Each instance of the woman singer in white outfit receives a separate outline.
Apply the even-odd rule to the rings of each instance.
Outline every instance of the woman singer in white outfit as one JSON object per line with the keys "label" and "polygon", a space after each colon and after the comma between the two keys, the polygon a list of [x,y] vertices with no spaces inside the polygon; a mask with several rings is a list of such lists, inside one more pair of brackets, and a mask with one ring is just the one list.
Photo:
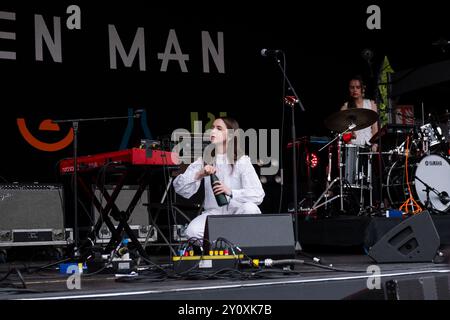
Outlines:
{"label": "woman singer in white outfit", "polygon": [[[228,136],[228,129],[238,130],[239,126],[236,120],[228,117],[221,117],[214,120],[210,136],[211,143],[216,147],[213,153],[213,162],[211,166],[204,163],[204,159],[200,158],[189,166],[184,174],[179,175],[173,182],[175,192],[184,197],[189,198],[197,192],[203,178],[205,190],[204,212],[191,221],[186,230],[187,237],[203,238],[206,219],[208,215],[232,214],[254,214],[261,213],[258,205],[262,203],[265,194],[258,176],[248,156],[242,155],[240,158],[237,151],[238,145],[235,138],[234,150],[228,150],[227,147],[229,143]],[[215,195],[223,193],[227,196],[229,204],[221,207],[216,203]],[[220,181],[220,184],[216,184],[212,189],[209,175],[216,174]]]}

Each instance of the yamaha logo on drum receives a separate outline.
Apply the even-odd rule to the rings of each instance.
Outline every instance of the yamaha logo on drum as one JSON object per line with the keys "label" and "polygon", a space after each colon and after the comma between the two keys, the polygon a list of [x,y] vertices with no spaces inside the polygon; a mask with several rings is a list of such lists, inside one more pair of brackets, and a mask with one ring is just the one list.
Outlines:
{"label": "yamaha logo on drum", "polygon": [[428,166],[442,166],[442,161],[425,161],[425,165]]}

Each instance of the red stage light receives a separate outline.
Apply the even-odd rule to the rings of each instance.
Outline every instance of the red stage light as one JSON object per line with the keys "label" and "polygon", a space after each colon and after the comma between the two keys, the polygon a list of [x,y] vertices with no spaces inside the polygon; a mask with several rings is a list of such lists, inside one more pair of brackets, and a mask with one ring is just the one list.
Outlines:
{"label": "red stage light", "polygon": [[309,166],[313,169],[317,167],[319,162],[319,159],[316,153],[313,152],[313,153],[308,154],[307,157],[306,161]]}

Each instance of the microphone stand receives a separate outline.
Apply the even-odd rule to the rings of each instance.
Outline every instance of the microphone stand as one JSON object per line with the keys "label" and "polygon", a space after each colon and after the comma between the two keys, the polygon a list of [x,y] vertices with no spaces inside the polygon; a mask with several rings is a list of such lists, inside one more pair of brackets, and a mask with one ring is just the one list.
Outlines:
{"label": "microphone stand", "polygon": [[117,120],[121,119],[138,118],[140,117],[140,111],[138,114],[137,110],[133,116],[106,117],[87,118],[85,119],[72,119],[52,120],[53,123],[71,123],[73,131],[74,136],[73,143],[73,153],[74,165],[73,178],[72,185],[73,183],[74,219],[74,257],[80,257],[79,248],[79,241],[78,218],[78,158],[78,130],[80,122],[97,121]]}
{"label": "microphone stand", "polygon": [[[378,118],[377,117],[378,150],[377,154],[378,158],[379,183],[379,209],[383,208],[384,204],[383,195],[383,169],[382,148],[381,131],[382,127],[380,110],[377,110]],[[374,75],[373,68],[371,60],[369,64],[370,70],[370,77],[373,82],[375,82],[374,95],[375,93],[375,101],[377,105],[377,108],[379,108],[381,99],[380,94],[379,85],[381,84],[379,80],[374,81]],[[389,111],[388,117],[391,117],[391,112],[392,107],[390,101],[388,102],[388,113]],[[378,79],[380,75],[382,71],[381,69],[377,75]],[[388,88],[388,92],[387,96],[389,100],[390,91]],[[390,83],[390,79],[388,75],[388,83]],[[373,210],[373,208],[370,209]]]}
{"label": "microphone stand", "polygon": [[[293,185],[294,215],[295,237],[295,247],[296,251],[300,251],[301,247],[298,236],[298,228],[297,217],[298,213],[297,192],[297,158],[295,142],[296,140],[295,114],[294,103],[291,108],[291,117],[292,122],[291,126],[292,134],[292,141],[294,142],[293,153]],[[302,103],[297,94],[288,77],[286,73],[285,67],[281,66],[281,61],[275,56],[277,64],[283,75],[284,79],[287,83],[290,89],[295,97],[296,101],[295,102],[299,104],[302,112],[306,111]],[[284,63],[286,60],[284,52],[282,52]]]}
{"label": "microphone stand", "polygon": [[441,192],[437,191],[437,190],[426,183],[417,176],[415,176],[415,179],[419,180],[425,186],[426,190],[425,189],[427,196],[427,201],[426,206],[428,210],[432,210],[433,208],[433,206],[431,202],[429,194],[430,192],[430,190],[437,195],[440,200],[441,198]]}

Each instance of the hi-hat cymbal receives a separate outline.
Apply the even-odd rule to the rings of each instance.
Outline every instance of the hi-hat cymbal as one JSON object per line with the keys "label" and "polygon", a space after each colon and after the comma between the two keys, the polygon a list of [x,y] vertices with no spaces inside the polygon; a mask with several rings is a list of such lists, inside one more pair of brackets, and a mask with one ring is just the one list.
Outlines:
{"label": "hi-hat cymbal", "polygon": [[375,111],[367,109],[359,108],[350,109],[337,112],[329,116],[325,121],[325,126],[329,129],[336,132],[343,132],[347,130],[352,124],[356,126],[350,130],[355,131],[360,130],[366,128],[370,126],[377,121],[378,115]]}

